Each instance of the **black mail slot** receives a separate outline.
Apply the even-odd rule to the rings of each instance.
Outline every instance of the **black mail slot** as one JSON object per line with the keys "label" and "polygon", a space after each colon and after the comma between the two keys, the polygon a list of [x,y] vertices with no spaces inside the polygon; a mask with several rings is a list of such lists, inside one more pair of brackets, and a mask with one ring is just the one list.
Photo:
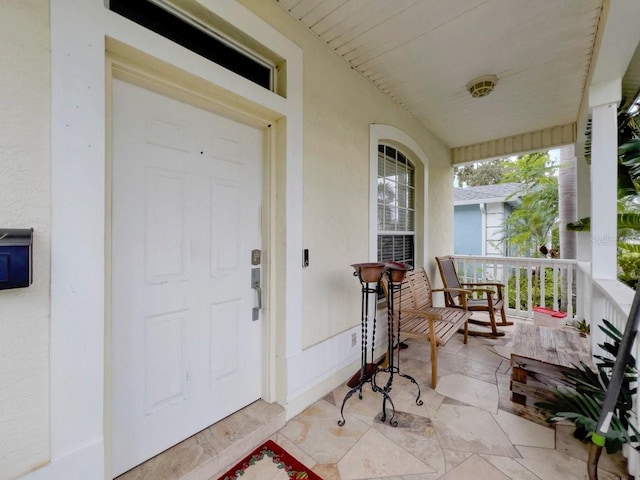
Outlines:
{"label": "black mail slot", "polygon": [[0,289],[6,289],[28,287],[32,282],[32,257],[33,229],[0,229]]}

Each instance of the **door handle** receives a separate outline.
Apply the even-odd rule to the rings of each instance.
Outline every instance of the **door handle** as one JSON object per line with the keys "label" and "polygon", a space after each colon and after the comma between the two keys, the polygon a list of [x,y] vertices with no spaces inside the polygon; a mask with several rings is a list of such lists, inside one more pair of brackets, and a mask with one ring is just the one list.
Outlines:
{"label": "door handle", "polygon": [[256,287],[252,287],[257,291],[257,296],[258,304],[256,308],[259,309],[263,308],[262,307],[262,292],[261,287],[257,286],[254,286]]}
{"label": "door handle", "polygon": [[257,291],[257,299],[258,303],[257,307],[253,307],[252,312],[252,320],[255,321],[259,319],[259,312],[262,307],[262,292],[260,282],[260,268],[251,268],[251,288]]}

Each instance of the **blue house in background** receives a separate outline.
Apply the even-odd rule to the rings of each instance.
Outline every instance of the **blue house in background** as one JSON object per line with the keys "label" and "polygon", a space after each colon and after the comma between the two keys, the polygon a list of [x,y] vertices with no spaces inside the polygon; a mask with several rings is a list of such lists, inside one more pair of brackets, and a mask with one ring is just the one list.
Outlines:
{"label": "blue house in background", "polygon": [[492,185],[461,188],[454,188],[454,253],[462,255],[509,256],[508,242],[503,242],[503,220],[508,217],[518,203],[517,196],[507,199],[522,187],[517,182]]}

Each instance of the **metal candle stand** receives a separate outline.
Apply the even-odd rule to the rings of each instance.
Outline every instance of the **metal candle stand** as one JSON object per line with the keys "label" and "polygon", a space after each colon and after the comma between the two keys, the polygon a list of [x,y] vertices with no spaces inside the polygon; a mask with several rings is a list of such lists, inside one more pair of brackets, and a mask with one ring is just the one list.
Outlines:
{"label": "metal candle stand", "polygon": [[[398,317],[397,331],[393,330],[393,319],[395,314],[394,293],[400,290],[402,281],[407,271],[413,268],[408,265],[396,262],[391,263],[370,263],[352,264],[355,270],[354,275],[358,277],[362,286],[361,329],[361,370],[358,384],[349,390],[343,400],[341,408],[341,418],[338,422],[338,426],[343,426],[346,421],[343,413],[346,402],[357,391],[362,400],[362,386],[367,382],[371,382],[372,390],[383,395],[383,401],[381,421],[385,423],[387,415],[386,409],[387,401],[391,405],[392,413],[389,423],[395,427],[398,423],[393,420],[395,416],[395,408],[389,393],[392,388],[393,379],[395,374],[408,379],[419,389],[416,401],[417,406],[424,404],[420,399],[421,392],[418,384],[414,378],[400,371],[400,307],[398,306],[397,319]],[[375,309],[372,324],[371,363],[368,362],[367,342],[370,295],[375,294],[377,299],[378,285],[386,269],[387,273],[388,291],[387,311],[388,329],[387,354],[388,364],[386,368],[379,369],[374,359],[376,320]],[[376,380],[377,375],[382,372],[388,373],[388,378],[384,386],[379,386]],[[398,345],[397,362],[394,360],[394,349]],[[368,285],[373,283],[373,287]]]}
{"label": "metal candle stand", "polygon": [[[359,393],[359,398],[362,399],[362,386],[367,382],[371,381],[373,370],[377,368],[374,357],[376,321],[376,311],[374,307],[372,327],[371,358],[371,363],[368,362],[368,358],[367,345],[370,295],[375,294],[377,299],[378,287],[378,283],[383,276],[385,263],[361,263],[350,265],[355,269],[354,276],[357,276],[362,286],[361,325],[361,368],[358,384],[348,391],[343,400],[341,410],[341,420],[337,421],[339,426],[343,426],[345,422],[343,411],[347,401],[357,390]],[[372,288],[369,284],[373,284]]]}
{"label": "metal candle stand", "polygon": [[[387,279],[388,291],[387,304],[388,338],[387,346],[388,350],[388,363],[387,367],[376,371],[373,375],[371,380],[372,384],[372,389],[383,395],[383,403],[381,421],[385,422],[387,414],[386,409],[387,402],[391,404],[392,412],[389,424],[395,427],[398,423],[393,420],[395,416],[395,408],[389,394],[392,388],[393,379],[396,374],[411,381],[418,388],[418,393],[416,400],[416,405],[423,405],[423,401],[420,400],[421,392],[419,385],[412,376],[402,373],[400,369],[400,332],[401,318],[400,305],[397,306],[397,311],[396,313],[395,294],[401,291],[401,284],[406,274],[412,267],[408,265],[396,262],[391,262],[386,265],[387,269]],[[384,386],[380,387],[376,380],[378,374],[383,372],[388,373],[388,378]],[[395,332],[393,326],[393,319],[397,314],[397,327]],[[394,349],[398,351],[394,357]]]}

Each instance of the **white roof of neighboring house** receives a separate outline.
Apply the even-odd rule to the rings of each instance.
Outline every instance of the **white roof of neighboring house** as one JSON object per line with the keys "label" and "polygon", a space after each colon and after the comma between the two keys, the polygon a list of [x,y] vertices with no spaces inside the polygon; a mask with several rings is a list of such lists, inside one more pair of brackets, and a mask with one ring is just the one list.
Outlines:
{"label": "white roof of neighboring house", "polygon": [[523,187],[517,183],[504,183],[500,184],[460,188],[454,188],[454,205],[465,205],[485,203],[494,203],[498,202],[517,203],[517,197],[513,197],[507,201],[507,197],[513,194]]}

